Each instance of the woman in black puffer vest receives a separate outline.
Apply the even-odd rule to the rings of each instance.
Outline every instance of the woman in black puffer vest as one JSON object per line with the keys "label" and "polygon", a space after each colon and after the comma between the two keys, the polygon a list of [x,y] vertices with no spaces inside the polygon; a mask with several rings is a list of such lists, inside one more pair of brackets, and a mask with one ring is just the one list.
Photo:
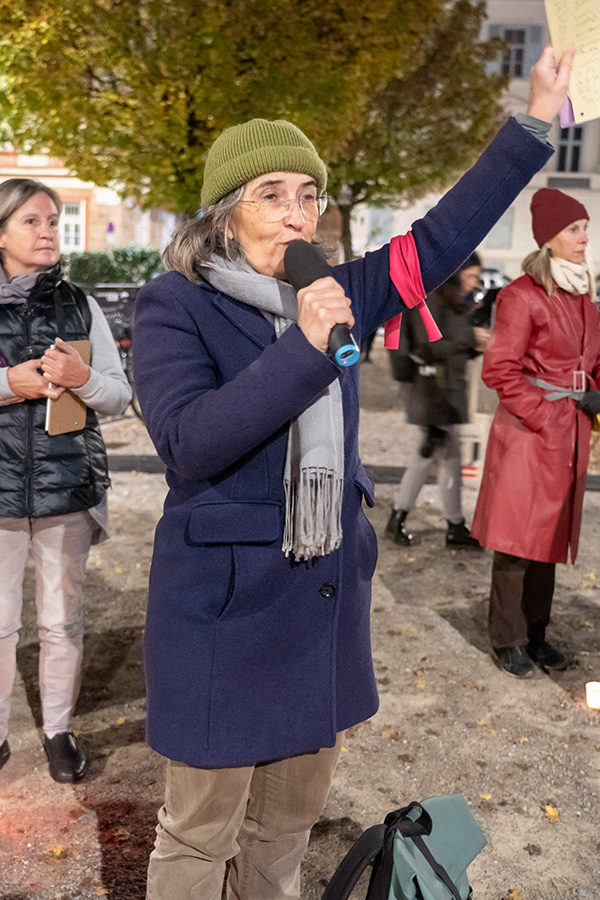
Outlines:
{"label": "woman in black puffer vest", "polygon": [[[106,537],[107,510],[105,493],[109,485],[106,454],[96,414],[120,414],[129,401],[130,391],[106,320],[97,304],[61,278],[58,224],[62,205],[59,196],[45,185],[28,179],[12,179],[0,185],[0,766],[11,756],[7,739],[10,704],[16,669],[16,648],[21,621],[22,587],[26,561],[31,549],[36,571],[36,599],[40,640],[40,679],[45,747],[51,776],[58,782],[75,782],[84,776],[88,764],[71,731],[71,718],[80,687],[83,639],[82,592],[85,566],[90,546]],[[87,405],[85,425],[78,430],[53,436],[45,430],[47,398],[57,398],[67,388]],[[92,366],[86,365],[68,341],[89,339],[92,343]]]}

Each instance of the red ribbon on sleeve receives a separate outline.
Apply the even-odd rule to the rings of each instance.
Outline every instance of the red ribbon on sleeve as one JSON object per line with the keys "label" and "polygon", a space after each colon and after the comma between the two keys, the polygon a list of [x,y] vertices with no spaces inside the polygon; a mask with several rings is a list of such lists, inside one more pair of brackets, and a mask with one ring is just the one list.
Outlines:
{"label": "red ribbon on sleeve", "polygon": [[[418,309],[429,340],[439,340],[442,336],[425,302],[426,295],[422,281],[417,250],[412,233],[394,237],[390,243],[389,253],[390,265],[390,276],[403,301],[407,307]],[[385,323],[385,335],[384,346],[388,349],[398,349],[400,335],[401,313]]]}

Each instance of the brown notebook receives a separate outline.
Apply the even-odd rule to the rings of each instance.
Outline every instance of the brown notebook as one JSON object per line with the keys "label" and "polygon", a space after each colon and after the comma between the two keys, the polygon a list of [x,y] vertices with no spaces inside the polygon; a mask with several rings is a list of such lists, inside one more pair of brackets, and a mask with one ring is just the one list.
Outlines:
{"label": "brown notebook", "polygon": [[[57,399],[48,399],[47,404],[45,429],[51,435],[66,433],[82,429],[86,422],[86,404],[67,388]],[[67,343],[78,351],[84,362],[89,365],[91,353],[91,341],[87,340],[67,341]]]}

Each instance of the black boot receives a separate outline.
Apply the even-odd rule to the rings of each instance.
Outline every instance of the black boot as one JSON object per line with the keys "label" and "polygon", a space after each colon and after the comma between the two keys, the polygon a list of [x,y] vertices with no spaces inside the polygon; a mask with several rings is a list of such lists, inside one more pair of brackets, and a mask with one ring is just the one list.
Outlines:
{"label": "black boot", "polygon": [[44,748],[48,759],[50,776],[58,783],[72,783],[81,780],[87,771],[88,763],[85,755],[78,745],[72,732],[61,732],[51,739],[46,736],[44,740]]}
{"label": "black boot", "polygon": [[407,530],[405,526],[405,520],[408,512],[402,510],[392,510],[390,517],[385,530],[385,535],[398,545],[410,546],[414,537]]}
{"label": "black boot", "polygon": [[11,754],[7,738],[0,745],[0,769],[2,769],[7,762]]}
{"label": "black boot", "polygon": [[446,536],[446,546],[458,548],[477,549],[482,549],[478,541],[470,535],[470,531],[465,524],[464,519],[457,523],[448,522],[448,528]]}

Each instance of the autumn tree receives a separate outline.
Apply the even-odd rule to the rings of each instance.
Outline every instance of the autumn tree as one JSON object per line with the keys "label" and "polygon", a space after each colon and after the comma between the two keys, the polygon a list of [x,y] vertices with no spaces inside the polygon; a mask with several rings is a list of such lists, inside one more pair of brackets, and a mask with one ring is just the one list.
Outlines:
{"label": "autumn tree", "polygon": [[486,4],[458,0],[433,22],[415,52],[420,63],[409,72],[392,78],[370,98],[367,113],[360,128],[352,132],[342,147],[329,161],[329,189],[342,214],[342,240],[346,260],[353,257],[350,226],[352,209],[359,203],[396,206],[413,201],[429,192],[444,189],[472,164],[505,117],[499,99],[506,82],[504,77],[486,73],[486,63],[497,57],[503,46],[500,41],[479,42],[479,36]]}
{"label": "autumn tree", "polygon": [[[1,0],[0,11],[0,139],[17,143],[22,149],[45,150],[59,157],[81,177],[101,185],[116,185],[121,192],[135,197],[145,206],[159,206],[181,213],[197,208],[206,150],[224,128],[255,116],[288,118],[309,134],[325,159],[343,160],[349,134],[360,146],[363,121],[373,121],[373,95],[383,110],[389,78],[400,83],[422,55],[430,28],[446,18],[444,0],[237,0],[59,0]],[[338,163],[337,178],[354,185],[357,178]]]}

